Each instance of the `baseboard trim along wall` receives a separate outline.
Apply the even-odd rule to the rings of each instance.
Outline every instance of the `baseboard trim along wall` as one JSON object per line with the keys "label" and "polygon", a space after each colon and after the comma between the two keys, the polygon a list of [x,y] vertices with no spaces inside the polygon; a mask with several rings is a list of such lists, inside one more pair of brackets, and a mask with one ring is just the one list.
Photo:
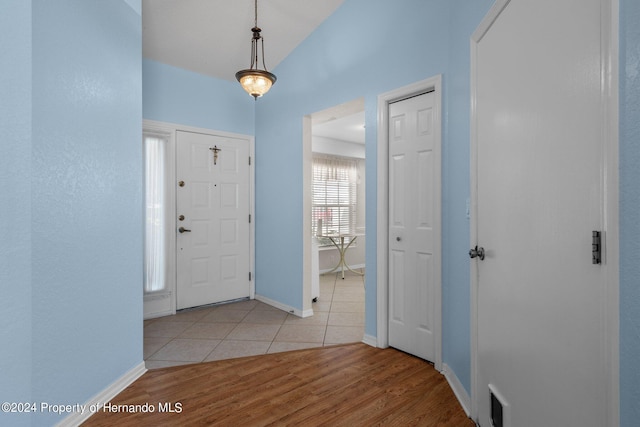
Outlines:
{"label": "baseboard trim along wall", "polygon": [[467,416],[470,416],[471,400],[469,395],[461,383],[453,370],[445,363],[443,363],[442,370],[442,374],[444,375]]}
{"label": "baseboard trim along wall", "polygon": [[270,299],[261,295],[256,294],[255,299],[262,302],[266,304],[287,312],[295,315],[299,317],[308,317],[313,315],[313,310],[308,310],[304,311],[281,303],[277,301]]}
{"label": "baseboard trim along wall", "polygon": [[377,339],[376,337],[371,335],[365,334],[363,338],[362,342],[368,345],[373,347],[377,347]]}
{"label": "baseboard trim along wall", "polygon": [[75,412],[65,418],[56,425],[56,427],[75,427],[80,425],[96,412],[95,410],[92,411],[88,408],[102,408],[103,405],[108,402],[130,385],[147,371],[143,360],[141,363],[126,373],[105,389],[86,402],[84,406],[88,409],[83,413]]}

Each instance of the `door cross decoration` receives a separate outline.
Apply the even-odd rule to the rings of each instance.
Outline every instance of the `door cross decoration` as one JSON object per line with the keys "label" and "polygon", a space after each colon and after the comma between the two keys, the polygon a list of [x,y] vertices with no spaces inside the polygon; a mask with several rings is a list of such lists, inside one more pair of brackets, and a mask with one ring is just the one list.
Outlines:
{"label": "door cross decoration", "polygon": [[216,146],[218,145],[213,146],[215,147],[210,147],[209,149],[214,152],[214,156],[213,157],[214,161],[214,165],[218,164],[217,163],[218,156],[218,152],[222,150]]}

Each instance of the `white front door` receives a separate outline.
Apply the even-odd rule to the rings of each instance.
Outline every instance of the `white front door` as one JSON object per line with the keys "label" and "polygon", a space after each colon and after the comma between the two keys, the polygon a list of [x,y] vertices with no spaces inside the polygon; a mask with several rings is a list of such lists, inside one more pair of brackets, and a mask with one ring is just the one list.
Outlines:
{"label": "white front door", "polygon": [[477,210],[477,244],[485,250],[485,260],[474,259],[477,277],[477,372],[475,397],[481,426],[492,426],[492,406],[494,423],[507,427],[552,426],[607,426],[607,390],[604,305],[606,289],[602,266],[592,263],[592,230],[603,230],[603,114],[601,56],[601,0],[512,0],[476,44],[476,76]]}
{"label": "white front door", "polygon": [[249,154],[249,140],[178,130],[176,147],[177,207],[177,309],[185,308],[236,299],[250,296],[250,253]]}
{"label": "white front door", "polygon": [[439,211],[440,207],[440,149],[436,129],[435,92],[431,92],[389,104],[389,299],[389,345],[427,360],[435,361],[436,351],[436,338],[434,333],[435,299],[435,286],[439,287],[440,249]]}

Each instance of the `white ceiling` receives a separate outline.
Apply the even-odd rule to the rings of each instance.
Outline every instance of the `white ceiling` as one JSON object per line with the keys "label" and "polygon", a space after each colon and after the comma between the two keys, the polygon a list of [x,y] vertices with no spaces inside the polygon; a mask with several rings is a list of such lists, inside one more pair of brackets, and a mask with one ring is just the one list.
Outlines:
{"label": "white ceiling", "polygon": [[[235,81],[235,72],[250,67],[251,29],[254,25],[254,0],[142,0],[142,48],[144,57],[177,67],[228,81]],[[258,0],[258,25],[262,30],[265,46],[266,66],[272,71],[284,58],[342,4],[345,0]],[[350,105],[337,107],[314,115],[313,135],[346,141],[364,143],[364,105],[356,108]]]}
{"label": "white ceiling", "polygon": [[363,144],[365,143],[365,113],[362,111],[357,113],[341,117],[333,117],[329,120],[323,123],[317,124],[313,124],[312,131],[313,135],[349,142]]}
{"label": "white ceiling", "polygon": [[[251,29],[254,25],[254,0],[142,0],[142,21],[143,57],[221,79],[235,81],[235,72],[250,67]],[[264,41],[267,68],[271,71],[299,44],[342,4],[345,0],[258,0],[258,25],[262,30]]]}

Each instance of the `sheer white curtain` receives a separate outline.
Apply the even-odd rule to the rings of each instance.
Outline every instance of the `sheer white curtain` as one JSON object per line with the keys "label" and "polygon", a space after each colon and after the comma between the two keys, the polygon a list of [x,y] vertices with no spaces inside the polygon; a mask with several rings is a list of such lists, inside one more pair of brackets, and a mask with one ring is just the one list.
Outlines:
{"label": "sheer white curtain", "polygon": [[144,293],[160,292],[166,289],[167,240],[166,235],[166,204],[167,200],[166,181],[166,156],[168,138],[163,136],[144,134],[143,138],[144,144],[145,172],[145,235],[144,258]]}
{"label": "sheer white curtain", "polygon": [[[339,233],[351,233],[355,232],[357,204],[356,186],[357,182],[357,163],[354,159],[336,157],[314,156],[313,161],[312,215],[312,232],[314,236]],[[320,225],[322,230],[317,229]]]}

